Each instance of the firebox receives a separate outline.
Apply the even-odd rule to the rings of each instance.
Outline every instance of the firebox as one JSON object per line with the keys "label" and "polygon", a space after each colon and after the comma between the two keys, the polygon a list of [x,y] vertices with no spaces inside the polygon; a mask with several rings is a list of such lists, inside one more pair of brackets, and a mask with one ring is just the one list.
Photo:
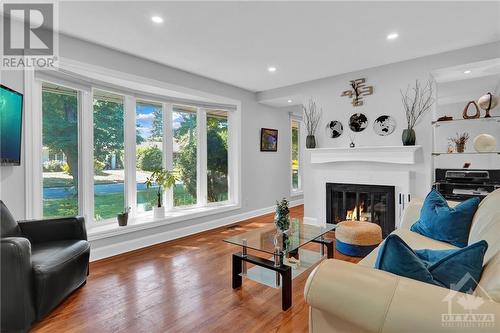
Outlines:
{"label": "firebox", "polygon": [[380,225],[384,238],[395,229],[395,186],[334,183],[326,183],[326,218],[328,223],[337,223],[346,220],[368,221]]}

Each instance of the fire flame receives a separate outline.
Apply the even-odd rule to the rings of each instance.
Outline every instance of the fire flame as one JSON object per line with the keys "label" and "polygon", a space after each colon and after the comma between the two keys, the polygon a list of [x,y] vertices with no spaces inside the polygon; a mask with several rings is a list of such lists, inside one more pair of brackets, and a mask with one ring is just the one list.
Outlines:
{"label": "fire flame", "polygon": [[[353,221],[357,220],[362,221],[370,221],[370,213],[366,212],[365,203],[363,200],[358,206],[351,210],[348,210],[346,216],[346,220],[350,220]],[[358,210],[359,212],[359,217],[358,214]],[[358,208],[360,209],[355,209]]]}

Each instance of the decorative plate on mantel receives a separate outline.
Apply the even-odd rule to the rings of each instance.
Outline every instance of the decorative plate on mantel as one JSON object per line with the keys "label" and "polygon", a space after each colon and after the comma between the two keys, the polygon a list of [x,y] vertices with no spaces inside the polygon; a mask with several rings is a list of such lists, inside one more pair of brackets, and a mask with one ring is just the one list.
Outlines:
{"label": "decorative plate on mantel", "polygon": [[386,115],[382,115],[377,118],[374,122],[373,127],[375,133],[381,136],[387,136],[393,133],[396,127],[396,122],[394,118],[390,116]]}
{"label": "decorative plate on mantel", "polygon": [[336,120],[329,122],[328,126],[330,130],[330,137],[333,138],[337,138],[341,136],[343,132],[343,126],[341,122]]}
{"label": "decorative plate on mantel", "polygon": [[366,116],[364,114],[360,113],[355,113],[350,117],[349,124],[350,129],[354,132],[360,132],[364,130],[368,125],[368,120]]}

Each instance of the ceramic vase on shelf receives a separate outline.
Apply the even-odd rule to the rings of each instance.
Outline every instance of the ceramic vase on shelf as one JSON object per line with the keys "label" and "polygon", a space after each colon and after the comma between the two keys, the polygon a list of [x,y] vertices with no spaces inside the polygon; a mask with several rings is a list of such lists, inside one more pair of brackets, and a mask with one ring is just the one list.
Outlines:
{"label": "ceramic vase on shelf", "polygon": [[315,136],[313,135],[307,135],[306,140],[306,148],[316,148],[316,143]]}
{"label": "ceramic vase on shelf", "polygon": [[414,130],[412,129],[404,129],[402,135],[402,142],[404,146],[411,146],[415,145],[416,139],[416,135]]}
{"label": "ceramic vase on shelf", "polygon": [[278,231],[279,231],[283,233],[289,232],[288,231],[290,227],[290,215],[288,206],[288,202],[284,197],[281,202],[277,202],[274,222]]}

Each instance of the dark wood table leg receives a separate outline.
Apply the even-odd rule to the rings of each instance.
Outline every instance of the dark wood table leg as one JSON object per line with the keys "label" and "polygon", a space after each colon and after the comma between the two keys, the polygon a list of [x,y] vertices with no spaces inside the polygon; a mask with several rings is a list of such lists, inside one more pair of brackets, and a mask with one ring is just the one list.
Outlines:
{"label": "dark wood table leg", "polygon": [[282,282],[282,310],[285,311],[289,309],[292,305],[292,271],[293,270],[289,269],[281,272]]}
{"label": "dark wood table leg", "polygon": [[334,244],[333,240],[325,239],[321,237],[313,240],[312,241],[312,242],[321,244],[322,249],[324,245],[325,246],[327,247],[327,258],[332,259],[330,258],[334,258]]}
{"label": "dark wood table leg", "polygon": [[292,271],[291,266],[283,265],[282,260],[283,260],[282,255],[277,255],[275,258],[279,260],[273,261],[247,254],[246,255],[240,252],[233,254],[232,266],[232,282],[233,290],[242,286],[242,277],[239,275],[242,271],[242,263],[246,262],[266,268],[276,272],[280,275],[282,294],[282,308],[284,311],[288,309],[292,306]]}
{"label": "dark wood table leg", "polygon": [[334,242],[331,240],[330,240],[324,244],[327,248],[327,258],[331,259],[334,258]]}
{"label": "dark wood table leg", "polygon": [[237,254],[233,254],[232,259],[232,288],[235,289],[241,287],[242,283],[242,276],[240,276],[240,273],[242,273],[242,259],[240,254],[239,253]]}

